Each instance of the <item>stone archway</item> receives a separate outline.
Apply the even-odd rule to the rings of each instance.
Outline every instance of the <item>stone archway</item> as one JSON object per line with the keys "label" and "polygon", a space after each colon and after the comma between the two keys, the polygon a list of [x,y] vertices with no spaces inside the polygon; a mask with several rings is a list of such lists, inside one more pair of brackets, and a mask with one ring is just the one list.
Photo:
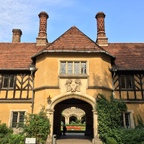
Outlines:
{"label": "stone archway", "polygon": [[96,101],[95,100],[93,97],[85,94],[86,95],[81,95],[73,93],[69,93],[71,94],[64,95],[60,95],[56,96],[51,99],[52,103],[47,106],[48,116],[50,120],[51,124],[51,133],[50,137],[52,137],[53,134],[57,134],[59,136],[61,135],[60,128],[60,119],[62,110],[71,106],[75,106],[80,108],[85,111],[86,115],[86,119],[89,119],[90,117],[90,122],[89,120],[86,126],[86,133],[84,134],[89,135],[94,137],[97,136],[97,114],[95,110]]}
{"label": "stone archway", "polygon": [[92,106],[86,102],[83,101],[78,99],[72,98],[71,99],[65,100],[57,104],[54,109],[55,113],[54,111],[54,120],[53,133],[57,135],[58,136],[62,135],[61,134],[60,126],[61,116],[62,111],[67,108],[73,106],[80,108],[85,111],[86,115],[86,128],[85,135],[89,135],[89,136],[93,137],[93,117]]}

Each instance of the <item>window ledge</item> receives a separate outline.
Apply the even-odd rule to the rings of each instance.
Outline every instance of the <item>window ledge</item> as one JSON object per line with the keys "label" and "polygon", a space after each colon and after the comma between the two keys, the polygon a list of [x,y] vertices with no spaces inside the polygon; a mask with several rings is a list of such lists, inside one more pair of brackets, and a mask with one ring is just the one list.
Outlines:
{"label": "window ledge", "polygon": [[88,78],[88,75],[86,74],[76,74],[78,75],[70,74],[61,74],[60,73],[59,78]]}

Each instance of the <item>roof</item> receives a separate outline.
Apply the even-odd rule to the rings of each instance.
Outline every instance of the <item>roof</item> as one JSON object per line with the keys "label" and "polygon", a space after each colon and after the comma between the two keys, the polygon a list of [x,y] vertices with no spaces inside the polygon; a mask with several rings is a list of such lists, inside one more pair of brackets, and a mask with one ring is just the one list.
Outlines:
{"label": "roof", "polygon": [[115,56],[116,58],[115,63],[116,67],[120,70],[144,70],[144,43],[109,43],[107,47],[102,47],[106,50],[111,54]]}
{"label": "roof", "polygon": [[36,43],[0,43],[0,70],[3,69],[29,69],[29,65],[31,64],[32,60],[31,61],[31,56],[35,54],[39,51],[45,47],[40,47],[36,46]]}
{"label": "roof", "polygon": [[93,52],[104,53],[112,57],[108,52],[98,45],[92,40],[77,28],[77,27],[74,26],[69,29],[63,34],[59,37],[53,42],[40,52],[34,56],[32,57],[36,57],[41,54],[49,52],[74,52],[72,53],[77,52],[84,52],[82,53],[86,52],[90,53]]}
{"label": "roof", "polygon": [[47,46],[36,46],[36,43],[0,43],[0,70],[6,70],[4,69],[13,70],[28,70],[33,58],[37,57],[42,54],[44,53],[53,52],[51,53],[61,52],[65,53],[69,52],[76,53],[103,53],[111,57],[111,58],[115,58],[116,57],[115,63],[116,67],[120,70],[144,70],[144,43],[110,43],[106,46],[101,47],[96,44],[96,42],[95,42],[88,37],[77,28],[73,26],[53,42],[48,44]]}

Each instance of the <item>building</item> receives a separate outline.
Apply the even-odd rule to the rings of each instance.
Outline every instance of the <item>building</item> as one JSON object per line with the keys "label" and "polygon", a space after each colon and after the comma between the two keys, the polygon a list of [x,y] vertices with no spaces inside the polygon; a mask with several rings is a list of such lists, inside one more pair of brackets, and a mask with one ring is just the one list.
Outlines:
{"label": "building", "polygon": [[22,43],[21,40],[22,31],[19,29],[13,29],[12,43],[0,43],[0,54],[1,58],[0,63],[0,120],[15,129],[18,122],[23,122],[25,113],[36,113],[40,111],[42,105],[46,107],[47,111],[47,116],[49,117],[51,124],[51,133],[49,137],[49,141],[51,141],[53,134],[61,135],[60,129],[61,113],[64,109],[71,107],[76,107],[81,109],[85,112],[86,126],[86,135],[92,136],[93,138],[97,138],[97,127],[98,123],[97,118],[97,113],[95,108],[96,104],[96,100],[98,93],[103,94],[108,98],[112,93],[116,99],[123,98],[126,102],[129,110],[123,115],[124,127],[127,128],[135,128],[134,119],[138,114],[144,119],[144,43],[109,43],[105,31],[105,14],[102,12],[97,13],[96,17],[97,25],[97,36],[96,41],[93,41],[76,27],[74,26],[69,29],[54,41],[50,43],[47,37],[47,20],[49,16],[46,12],[41,12],[39,15],[40,22],[38,36],[35,43]]}

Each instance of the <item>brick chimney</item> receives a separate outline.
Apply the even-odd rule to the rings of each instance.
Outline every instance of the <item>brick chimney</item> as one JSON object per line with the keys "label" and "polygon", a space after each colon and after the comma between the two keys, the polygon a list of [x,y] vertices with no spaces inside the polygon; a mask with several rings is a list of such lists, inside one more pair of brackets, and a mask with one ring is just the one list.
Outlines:
{"label": "brick chimney", "polygon": [[108,38],[106,38],[105,29],[105,24],[104,20],[105,18],[105,14],[102,12],[98,12],[95,17],[97,20],[97,36],[96,43],[100,46],[107,46],[108,44]]}
{"label": "brick chimney", "polygon": [[22,31],[19,29],[14,29],[12,30],[13,34],[12,39],[12,43],[19,43],[21,40]]}
{"label": "brick chimney", "polygon": [[47,28],[47,20],[49,17],[47,13],[43,11],[38,15],[40,19],[39,27],[39,31],[38,36],[36,39],[36,45],[39,46],[43,46],[47,45],[48,42],[47,37],[47,32],[46,34]]}

